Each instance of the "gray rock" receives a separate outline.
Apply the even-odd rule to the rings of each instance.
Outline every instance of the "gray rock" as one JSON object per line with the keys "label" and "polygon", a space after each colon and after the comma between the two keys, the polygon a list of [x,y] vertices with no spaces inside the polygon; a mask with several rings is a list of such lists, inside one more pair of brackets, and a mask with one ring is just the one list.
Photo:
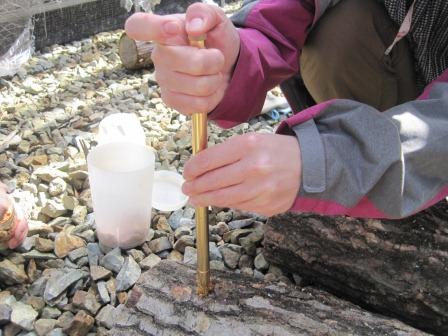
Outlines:
{"label": "gray rock", "polygon": [[268,271],[268,273],[272,273],[276,275],[278,277],[280,277],[284,275],[282,270],[278,267],[274,265],[270,265]]}
{"label": "gray rock", "polygon": [[30,237],[26,237],[20,247],[19,246],[16,250],[22,253],[28,252],[32,250],[35,245],[35,241],[37,237],[38,236],[34,236]]}
{"label": "gray rock", "polygon": [[41,213],[51,218],[56,218],[64,215],[67,211],[64,207],[63,204],[57,202],[53,200],[48,200],[43,208],[41,209]]}
{"label": "gray rock", "polygon": [[80,290],[78,290],[74,295],[72,302],[74,306],[78,307],[85,310],[89,312],[93,315],[95,316],[97,312],[98,312],[102,305],[97,301],[96,296],[92,293]]}
{"label": "gray rock", "polygon": [[84,223],[86,219],[87,213],[88,211],[86,206],[77,205],[73,210],[72,219],[74,223],[79,225]]}
{"label": "gray rock", "polygon": [[179,227],[184,226],[189,228],[193,228],[197,225],[196,224],[194,219],[186,218],[184,218],[184,217],[180,219],[178,223],[179,225]]}
{"label": "gray rock", "polygon": [[139,263],[145,258],[145,254],[140,250],[134,249],[132,249],[127,251],[127,254],[133,257],[136,262]]}
{"label": "gray rock", "polygon": [[254,278],[257,280],[263,280],[264,278],[264,274],[256,269],[254,271]]}
{"label": "gray rock", "polygon": [[233,216],[231,211],[222,211],[216,214],[216,218],[217,222],[227,222],[231,221]]}
{"label": "gray rock", "polygon": [[158,253],[163,251],[168,250],[172,248],[172,245],[168,237],[160,237],[149,242],[148,245],[152,252],[154,253]]}
{"label": "gray rock", "polygon": [[63,333],[63,329],[61,328],[56,328],[49,332],[46,336],[64,336],[65,334]]}
{"label": "gray rock", "polygon": [[220,251],[223,258],[223,260],[226,266],[232,269],[235,269],[238,265],[239,260],[241,256],[241,247],[237,245],[230,244],[226,244],[220,247],[219,248],[219,252]]}
{"label": "gray rock", "polygon": [[268,270],[269,266],[269,264],[264,257],[262,253],[261,253],[256,256],[254,261],[254,265],[256,269],[262,272]]}
{"label": "gray rock", "polygon": [[170,216],[168,220],[168,222],[173,230],[175,230],[181,226],[179,222],[183,215],[184,210],[183,209],[179,209],[179,210],[173,212]]}
{"label": "gray rock", "polygon": [[239,244],[239,240],[242,238],[247,236],[253,232],[253,229],[237,229],[233,230],[228,232],[229,233],[224,234],[224,241],[229,242],[229,241],[233,244]]}
{"label": "gray rock", "polygon": [[101,258],[100,265],[116,273],[120,272],[121,269],[124,263],[124,258],[121,254],[121,251],[119,247],[117,247],[108,253],[103,257]]}
{"label": "gray rock", "polygon": [[39,237],[35,240],[36,249],[40,252],[44,253],[46,252],[50,252],[54,250],[54,243],[52,240]]}
{"label": "gray rock", "polygon": [[83,247],[76,249],[69,252],[68,255],[71,261],[75,262],[77,260],[88,255],[88,251],[87,247]]}
{"label": "gray rock", "polygon": [[44,297],[45,302],[51,305],[52,300],[56,299],[59,295],[63,293],[67,288],[81,279],[85,278],[88,275],[79,270],[70,270],[67,272],[58,271],[58,276],[52,276],[48,281],[45,288]]}
{"label": "gray rock", "polygon": [[213,260],[222,261],[222,255],[217,246],[214,242],[209,242],[209,254],[210,260]]}
{"label": "gray rock", "polygon": [[189,219],[193,219],[195,215],[195,209],[193,207],[189,207],[187,206],[184,211],[183,214],[183,218]]}
{"label": "gray rock", "polygon": [[51,253],[43,253],[36,250],[32,250],[32,251],[25,253],[22,254],[22,256],[26,259],[45,260],[52,260],[57,259],[57,256],[55,254]]}
{"label": "gray rock", "polygon": [[55,168],[54,168],[46,166],[44,167],[40,167],[36,169],[33,173],[33,174],[41,180],[49,183],[56,178],[59,177],[63,179],[67,179],[68,178],[68,174]]}
{"label": "gray rock", "polygon": [[13,263],[8,259],[4,259],[0,264],[0,281],[5,284],[11,285],[18,284],[22,284],[24,283],[29,279],[23,268],[19,267]]}
{"label": "gray rock", "polygon": [[180,239],[183,236],[187,235],[191,236],[192,234],[192,232],[190,228],[188,227],[180,227],[175,230],[174,235],[176,239]]}
{"label": "gray rock", "polygon": [[186,247],[185,249],[183,262],[186,264],[191,265],[196,265],[197,263],[197,251],[195,248],[191,247]]}
{"label": "gray rock", "polygon": [[149,256],[142,260],[139,264],[142,269],[142,270],[146,270],[151,269],[157,265],[161,260],[161,259],[158,255],[154,254],[150,254]]}
{"label": "gray rock", "polygon": [[212,234],[217,234],[221,236],[222,236],[230,230],[228,226],[225,222],[220,222],[215,225],[211,227],[210,232]]}
{"label": "gray rock", "polygon": [[103,255],[100,249],[99,244],[95,243],[88,243],[87,246],[88,254],[88,258],[90,267],[99,265],[98,264],[100,259]]}
{"label": "gray rock", "polygon": [[241,268],[241,274],[242,274],[249,277],[253,277],[254,273],[254,270],[252,268],[244,267],[245,268]]}
{"label": "gray rock", "polygon": [[48,282],[48,279],[44,277],[42,277],[35,280],[30,286],[28,290],[28,293],[33,296],[37,296],[42,297],[44,294],[47,282]]}
{"label": "gray rock", "polygon": [[65,209],[73,211],[75,208],[79,203],[79,202],[75,197],[66,195],[62,197],[62,202]]}
{"label": "gray rock", "polygon": [[252,218],[248,218],[250,219],[244,219],[232,221],[228,223],[229,228],[232,230],[237,229],[241,229],[249,226],[256,220]]}
{"label": "gray rock", "polygon": [[74,316],[70,311],[65,311],[58,319],[58,326],[62,328],[63,329],[69,327],[73,320]]}
{"label": "gray rock", "polygon": [[38,336],[44,336],[48,334],[49,332],[53,330],[57,323],[57,320],[53,319],[39,319],[41,320],[37,320],[34,324],[34,329]]}
{"label": "gray rock", "polygon": [[52,180],[49,184],[49,188],[48,191],[51,196],[57,196],[65,192],[67,188],[67,183],[60,177],[56,177],[56,178]]}
{"label": "gray rock", "polygon": [[29,331],[33,330],[33,324],[36,319],[39,313],[33,309],[32,306],[20,302],[16,302],[11,305],[12,310],[11,317],[11,322],[19,326],[23,329]]}
{"label": "gray rock", "polygon": [[91,266],[90,269],[90,274],[93,281],[96,281],[105,279],[109,278],[112,274],[113,273],[109,270],[101,266]]}
{"label": "gray rock", "polygon": [[218,270],[222,271],[226,269],[225,268],[224,262],[216,260],[211,260],[210,263],[210,269],[213,270]]}
{"label": "gray rock", "polygon": [[241,269],[246,268],[254,269],[254,258],[251,256],[244,254],[240,258],[238,267]]}
{"label": "gray rock", "polygon": [[61,315],[61,311],[59,309],[51,307],[44,307],[41,316],[42,319],[56,319]]}
{"label": "gray rock", "polygon": [[82,268],[83,266],[87,266],[88,264],[88,257],[83,257],[79,259],[78,260],[76,263],[78,268]]}
{"label": "gray rock", "polygon": [[1,326],[10,322],[12,309],[11,308],[11,307],[5,304],[0,304],[0,326]]}
{"label": "gray rock", "polygon": [[118,292],[127,290],[135,284],[141,274],[141,270],[139,266],[130,255],[126,260],[116,279],[116,289]]}
{"label": "gray rock", "polygon": [[114,306],[110,305],[106,305],[106,306],[102,308],[96,317],[96,320],[99,326],[102,326],[108,329],[114,328],[113,327],[115,322],[117,309]]}
{"label": "gray rock", "polygon": [[106,304],[110,302],[110,298],[109,293],[107,289],[106,284],[104,281],[101,281],[97,283],[97,288],[100,299],[104,304]]}
{"label": "gray rock", "polygon": [[184,235],[177,240],[173,248],[178,251],[182,253],[184,253],[186,246],[195,247],[195,238],[192,236],[190,236]]}

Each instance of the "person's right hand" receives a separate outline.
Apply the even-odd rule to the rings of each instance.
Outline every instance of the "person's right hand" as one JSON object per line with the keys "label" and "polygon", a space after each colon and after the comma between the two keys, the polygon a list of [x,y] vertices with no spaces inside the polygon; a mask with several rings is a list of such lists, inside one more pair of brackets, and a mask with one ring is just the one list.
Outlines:
{"label": "person's right hand", "polygon": [[[125,27],[127,35],[135,40],[146,41],[152,41],[156,43],[152,56],[156,71],[156,79],[161,88],[162,98],[166,104],[184,114],[189,115],[199,112],[207,113],[213,110],[223,98],[239,53],[240,41],[238,32],[222,10],[216,6],[199,3],[195,3],[188,8],[185,15],[178,14],[162,16],[144,13],[136,13],[127,20]],[[196,38],[206,36],[206,49],[200,49],[189,46],[188,38]]]}

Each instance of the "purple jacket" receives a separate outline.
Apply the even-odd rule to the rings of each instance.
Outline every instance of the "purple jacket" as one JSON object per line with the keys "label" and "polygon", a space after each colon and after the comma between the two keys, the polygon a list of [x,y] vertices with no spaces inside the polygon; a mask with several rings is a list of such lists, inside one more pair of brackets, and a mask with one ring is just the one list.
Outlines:
{"label": "purple jacket", "polygon": [[[448,195],[448,68],[442,75],[429,85],[418,99],[381,112],[372,107],[355,101],[338,99],[325,102],[304,110],[283,122],[278,129],[277,133],[296,135],[301,146],[302,164],[302,180],[300,190],[291,210],[332,215],[340,214],[358,217],[383,218],[400,218],[408,216],[432,205]],[[261,111],[266,92],[299,71],[298,59],[309,30],[327,8],[338,0],[268,0],[251,2],[234,18],[245,27],[239,29],[241,50],[231,81],[224,98],[210,116],[219,125],[227,128],[246,121]]]}

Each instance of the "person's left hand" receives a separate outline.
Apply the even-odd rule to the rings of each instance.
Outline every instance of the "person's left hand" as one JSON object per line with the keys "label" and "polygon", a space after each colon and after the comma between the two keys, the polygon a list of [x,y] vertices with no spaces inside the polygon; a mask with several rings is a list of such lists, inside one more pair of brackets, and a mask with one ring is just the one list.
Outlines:
{"label": "person's left hand", "polygon": [[185,165],[184,174],[186,181],[183,186],[183,192],[190,197],[190,203],[195,206],[214,206],[239,209],[256,213],[267,216],[272,216],[289,210],[298,194],[301,178],[301,160],[299,144],[296,137],[273,134],[251,133],[231,138],[225,142],[209,148],[192,157]]}
{"label": "person's left hand", "polygon": [[[14,207],[15,209],[15,217],[13,226],[12,230],[12,234],[7,244],[8,248],[14,249],[20,245],[26,237],[28,232],[28,222],[26,217],[20,206],[16,204]],[[6,186],[0,182],[0,217],[2,217],[13,201],[7,196],[6,190]]]}

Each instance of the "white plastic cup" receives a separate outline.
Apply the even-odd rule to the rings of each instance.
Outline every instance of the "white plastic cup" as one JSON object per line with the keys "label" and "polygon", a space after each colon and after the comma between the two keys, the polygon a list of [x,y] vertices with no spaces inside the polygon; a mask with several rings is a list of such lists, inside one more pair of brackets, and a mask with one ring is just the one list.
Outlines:
{"label": "white plastic cup", "polygon": [[100,122],[97,140],[98,144],[104,144],[112,142],[130,142],[145,145],[145,138],[144,131],[137,116],[131,113],[115,113],[117,114],[112,114],[106,117]]}
{"label": "white plastic cup", "polygon": [[98,238],[101,244],[107,247],[113,248],[118,246],[124,249],[132,248],[145,242],[149,229],[151,221],[153,180],[154,176],[155,155],[151,149],[145,146],[130,142],[112,142],[95,147],[88,155],[87,159],[93,206]]}

